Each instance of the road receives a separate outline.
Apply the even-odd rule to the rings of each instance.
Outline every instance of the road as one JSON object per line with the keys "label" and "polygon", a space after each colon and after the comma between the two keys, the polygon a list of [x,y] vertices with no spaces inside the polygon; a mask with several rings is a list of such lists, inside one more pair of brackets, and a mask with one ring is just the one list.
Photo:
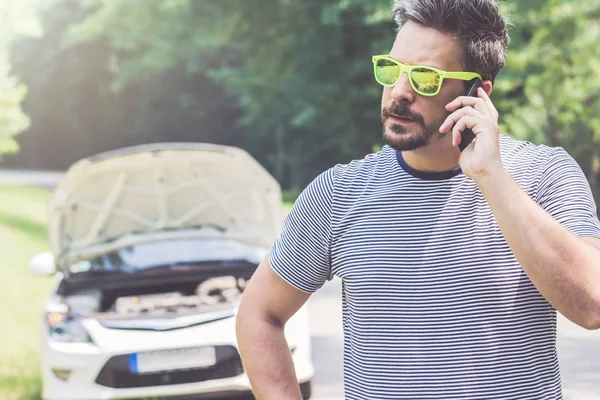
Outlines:
{"label": "road", "polygon": [[309,299],[309,320],[312,336],[313,356],[316,372],[314,383],[315,400],[334,400],[343,399],[343,339],[341,313],[341,282],[339,278],[327,283]]}
{"label": "road", "polygon": [[[314,391],[314,400],[343,400],[343,372],[342,368],[343,352],[343,338],[341,324],[341,283],[339,279],[333,279],[309,299],[309,309],[313,348],[313,355],[316,371]],[[600,400],[600,331],[588,331],[577,326],[559,315],[557,343],[563,383],[564,400]],[[61,176],[61,172],[17,171],[0,170],[0,183],[10,183],[50,188],[55,187]]]}
{"label": "road", "polygon": [[61,178],[63,173],[59,171],[48,171],[26,170],[14,170],[0,169],[0,183],[5,184],[12,184],[32,186],[40,187],[50,189],[56,187]]}

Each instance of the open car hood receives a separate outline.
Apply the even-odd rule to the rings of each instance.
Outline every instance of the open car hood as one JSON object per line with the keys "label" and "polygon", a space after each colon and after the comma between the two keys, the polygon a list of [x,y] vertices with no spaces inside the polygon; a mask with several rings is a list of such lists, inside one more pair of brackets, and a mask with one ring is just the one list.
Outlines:
{"label": "open car hood", "polygon": [[125,148],[80,160],[69,169],[54,193],[49,216],[49,237],[52,250],[59,266],[142,242],[186,237],[201,237],[231,239],[267,248],[271,246],[281,228],[283,217],[280,185],[249,153],[237,148],[207,144],[185,143],[162,143]]}

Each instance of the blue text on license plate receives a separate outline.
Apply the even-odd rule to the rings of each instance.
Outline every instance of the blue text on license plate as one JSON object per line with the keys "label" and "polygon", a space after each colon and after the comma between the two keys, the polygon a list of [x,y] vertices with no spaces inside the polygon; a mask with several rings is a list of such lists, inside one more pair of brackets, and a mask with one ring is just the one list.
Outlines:
{"label": "blue text on license plate", "polygon": [[130,372],[139,374],[163,371],[167,371],[210,367],[216,364],[216,356],[214,347],[198,347],[194,348],[188,348],[143,352],[131,354],[129,358],[129,368]]}

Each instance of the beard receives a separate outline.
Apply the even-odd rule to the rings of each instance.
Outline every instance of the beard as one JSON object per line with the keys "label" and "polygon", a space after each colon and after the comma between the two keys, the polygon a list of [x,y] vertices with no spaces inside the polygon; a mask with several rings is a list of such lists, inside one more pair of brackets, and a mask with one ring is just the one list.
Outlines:
{"label": "beard", "polygon": [[[382,109],[381,118],[383,126],[383,137],[384,143],[398,151],[412,151],[426,146],[434,139],[445,137],[448,133],[443,134],[439,132],[439,128],[450,113],[443,117],[429,124],[426,124],[422,115],[417,113],[412,113],[406,103],[393,103]],[[391,124],[388,128],[388,122],[392,115],[414,121],[408,126],[396,124]]]}

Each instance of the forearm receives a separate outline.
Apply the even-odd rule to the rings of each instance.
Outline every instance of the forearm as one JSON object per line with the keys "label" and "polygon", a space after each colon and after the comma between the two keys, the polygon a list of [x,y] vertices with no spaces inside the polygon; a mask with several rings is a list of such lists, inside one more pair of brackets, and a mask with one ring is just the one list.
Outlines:
{"label": "forearm", "polygon": [[600,280],[600,251],[574,235],[561,225],[527,195],[512,179],[508,173],[503,169],[478,181],[479,187],[489,204],[507,242],[522,267],[541,294],[560,312],[574,322],[587,328],[596,328],[598,324],[600,306],[598,284]]}
{"label": "forearm", "polygon": [[238,342],[245,370],[251,382],[255,396],[259,400],[297,400],[301,399],[298,381],[297,381],[291,352],[285,338],[283,326],[273,322],[264,321],[257,318],[244,318],[244,316],[238,316],[237,325],[237,332]]}

